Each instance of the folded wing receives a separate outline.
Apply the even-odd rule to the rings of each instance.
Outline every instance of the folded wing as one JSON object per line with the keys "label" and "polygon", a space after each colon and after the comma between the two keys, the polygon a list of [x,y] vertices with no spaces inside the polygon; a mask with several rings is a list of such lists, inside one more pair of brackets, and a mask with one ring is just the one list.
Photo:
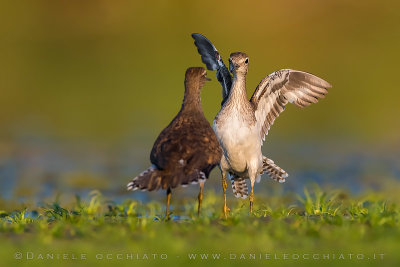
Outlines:
{"label": "folded wing", "polygon": [[269,75],[260,82],[251,98],[250,102],[253,104],[258,125],[260,132],[260,136],[264,140],[268,132],[274,121],[284,109],[287,103],[291,103],[302,108],[317,102],[320,98],[324,98],[328,92],[327,88],[331,88],[330,84],[322,79],[312,74],[300,71],[288,69],[282,69]]}

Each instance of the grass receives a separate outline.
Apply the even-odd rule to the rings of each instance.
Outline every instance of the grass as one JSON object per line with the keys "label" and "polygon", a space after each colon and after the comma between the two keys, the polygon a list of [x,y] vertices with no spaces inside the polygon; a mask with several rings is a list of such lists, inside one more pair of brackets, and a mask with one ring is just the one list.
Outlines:
{"label": "grass", "polygon": [[[175,213],[183,216],[175,216],[173,220],[166,220],[164,216],[164,203],[154,202],[143,204],[134,200],[127,200],[121,204],[117,204],[104,198],[99,191],[94,191],[88,201],[82,201],[78,196],[72,204],[64,206],[57,201],[31,209],[7,211],[6,207],[0,207],[0,248],[0,262],[5,262],[2,266],[19,265],[60,265],[64,266],[89,264],[104,265],[185,265],[189,264],[200,265],[286,265],[291,264],[311,266],[328,265],[394,266],[400,262],[400,256],[398,252],[400,236],[400,206],[396,203],[389,203],[375,194],[354,197],[339,191],[325,192],[317,187],[304,190],[304,196],[257,197],[254,216],[248,216],[248,201],[231,200],[231,214],[227,220],[221,218],[222,211],[221,196],[207,191],[204,199],[202,216],[196,217],[196,202],[186,200],[172,207]],[[15,259],[18,252],[22,253],[22,259]],[[166,260],[160,258],[167,256]]]}

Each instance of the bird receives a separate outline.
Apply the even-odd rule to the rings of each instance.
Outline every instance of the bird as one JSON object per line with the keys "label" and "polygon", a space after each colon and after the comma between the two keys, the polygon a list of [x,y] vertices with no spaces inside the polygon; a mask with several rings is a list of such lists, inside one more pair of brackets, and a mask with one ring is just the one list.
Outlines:
{"label": "bird", "polygon": [[[222,148],[223,154],[219,166],[222,173],[222,181],[228,177],[231,181],[232,188],[236,197],[249,198],[250,206],[250,214],[253,214],[254,190],[254,183],[260,181],[261,175],[265,173],[272,179],[281,183],[285,182],[289,174],[271,160],[263,155],[261,148],[270,128],[280,113],[284,111],[286,105],[290,103],[302,108],[317,102],[328,93],[327,89],[332,87],[328,82],[310,73],[289,69],[283,69],[276,71],[262,79],[249,101],[246,92],[246,76],[248,72],[249,58],[246,53],[240,52],[232,53],[229,58],[229,72],[226,71],[227,67],[223,63],[220,55],[214,45],[204,36],[200,34],[191,34],[204,62],[209,70],[217,70],[217,78],[226,93],[222,106],[213,122],[213,127]],[[250,179],[251,191],[249,196],[246,179]],[[224,187],[224,212],[226,205],[226,191]]]}
{"label": "bird", "polygon": [[[206,37],[201,34],[197,33],[193,33],[192,36],[195,42],[194,43],[198,50],[198,52],[201,56],[202,61],[206,66],[208,70],[216,70],[216,76],[222,87],[222,98],[221,107],[223,106],[229,95],[232,83],[232,79],[230,73],[228,69],[225,65],[218,51],[215,47]],[[226,192],[227,186],[226,179],[222,179],[222,186],[224,194],[224,204],[223,211],[225,218],[227,218],[227,214],[230,210],[227,206],[226,196]],[[246,183],[237,183],[236,187],[246,186]]]}
{"label": "bird", "polygon": [[144,191],[150,191],[162,189],[166,190],[167,195],[166,212],[166,218],[168,219],[170,214],[169,207],[172,190],[180,185],[185,186],[198,183],[200,184],[200,191],[198,197],[198,214],[199,216],[202,204],[204,183],[208,177],[213,168],[218,165],[222,156],[222,150],[215,134],[210,124],[203,114],[200,93],[206,81],[210,80],[206,75],[206,70],[202,67],[191,67],[186,70],[184,83],[185,87],[184,97],[180,111],[169,124],[159,135],[154,144],[150,154],[151,166],[140,174],[127,184],[127,189],[133,191],[138,189]]}

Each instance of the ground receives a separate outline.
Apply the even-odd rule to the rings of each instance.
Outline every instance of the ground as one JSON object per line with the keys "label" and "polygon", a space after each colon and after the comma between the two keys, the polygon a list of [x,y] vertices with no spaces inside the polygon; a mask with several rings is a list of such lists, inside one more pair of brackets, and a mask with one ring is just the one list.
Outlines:
{"label": "ground", "polygon": [[94,190],[90,199],[83,201],[78,198],[72,203],[66,204],[54,202],[27,209],[8,211],[7,206],[2,203],[0,226],[0,257],[5,266],[41,266],[49,264],[56,264],[60,266],[93,265],[126,265],[155,266],[160,264],[171,265],[187,265],[187,264],[216,266],[225,265],[283,265],[314,266],[327,265],[394,266],[400,262],[400,256],[396,247],[400,238],[400,206],[395,202],[387,202],[383,193],[370,193],[357,196],[334,190],[326,192],[315,186],[304,190],[304,194],[267,197],[256,195],[255,215],[248,215],[248,200],[230,199],[231,213],[228,219],[221,218],[222,211],[221,196],[212,191],[206,192],[202,215],[197,219],[195,200],[186,198],[172,205],[175,217],[168,221],[164,216],[164,203],[155,201],[144,204],[134,200],[127,200],[120,204],[116,204],[102,196],[100,192]]}

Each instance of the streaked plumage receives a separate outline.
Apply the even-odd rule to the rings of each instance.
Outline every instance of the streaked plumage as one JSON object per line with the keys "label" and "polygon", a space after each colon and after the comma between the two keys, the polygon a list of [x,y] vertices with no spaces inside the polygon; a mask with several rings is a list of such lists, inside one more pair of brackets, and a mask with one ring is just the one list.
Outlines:
{"label": "streaked plumage", "polygon": [[230,54],[229,63],[229,69],[233,76],[224,74],[224,80],[232,80],[232,85],[221,109],[215,118],[213,127],[223,150],[220,166],[224,178],[227,173],[229,178],[234,180],[232,186],[236,197],[247,197],[247,186],[243,186],[243,179],[249,178],[251,182],[250,208],[252,212],[254,182],[260,180],[260,174],[266,173],[273,179],[282,183],[289,175],[271,160],[262,155],[261,148],[264,139],[275,120],[284,109],[287,103],[292,103],[299,107],[304,107],[316,102],[328,93],[327,88],[332,87],[329,83],[309,73],[287,69],[277,71],[264,78],[257,87],[249,102],[246,92],[246,77],[248,70],[248,58],[246,54],[238,52]]}
{"label": "streaked plumage", "polygon": [[274,161],[263,156],[263,168],[260,174],[267,173],[270,178],[280,183],[283,183],[287,180],[286,179],[288,176],[287,172],[285,171],[274,163]]}
{"label": "streaked plumage", "polygon": [[138,189],[151,191],[161,189],[167,189],[167,194],[173,189],[180,185],[186,185],[201,182],[201,191],[199,197],[199,212],[202,194],[202,183],[208,178],[211,171],[220,161],[222,152],[214,132],[202,111],[200,95],[201,89],[206,80],[206,69],[198,67],[187,69],[185,77],[185,95],[181,109],[177,115],[165,129],[160,134],[154,144],[150,156],[150,160],[153,165],[148,169],[132,180],[127,186],[129,191]]}

